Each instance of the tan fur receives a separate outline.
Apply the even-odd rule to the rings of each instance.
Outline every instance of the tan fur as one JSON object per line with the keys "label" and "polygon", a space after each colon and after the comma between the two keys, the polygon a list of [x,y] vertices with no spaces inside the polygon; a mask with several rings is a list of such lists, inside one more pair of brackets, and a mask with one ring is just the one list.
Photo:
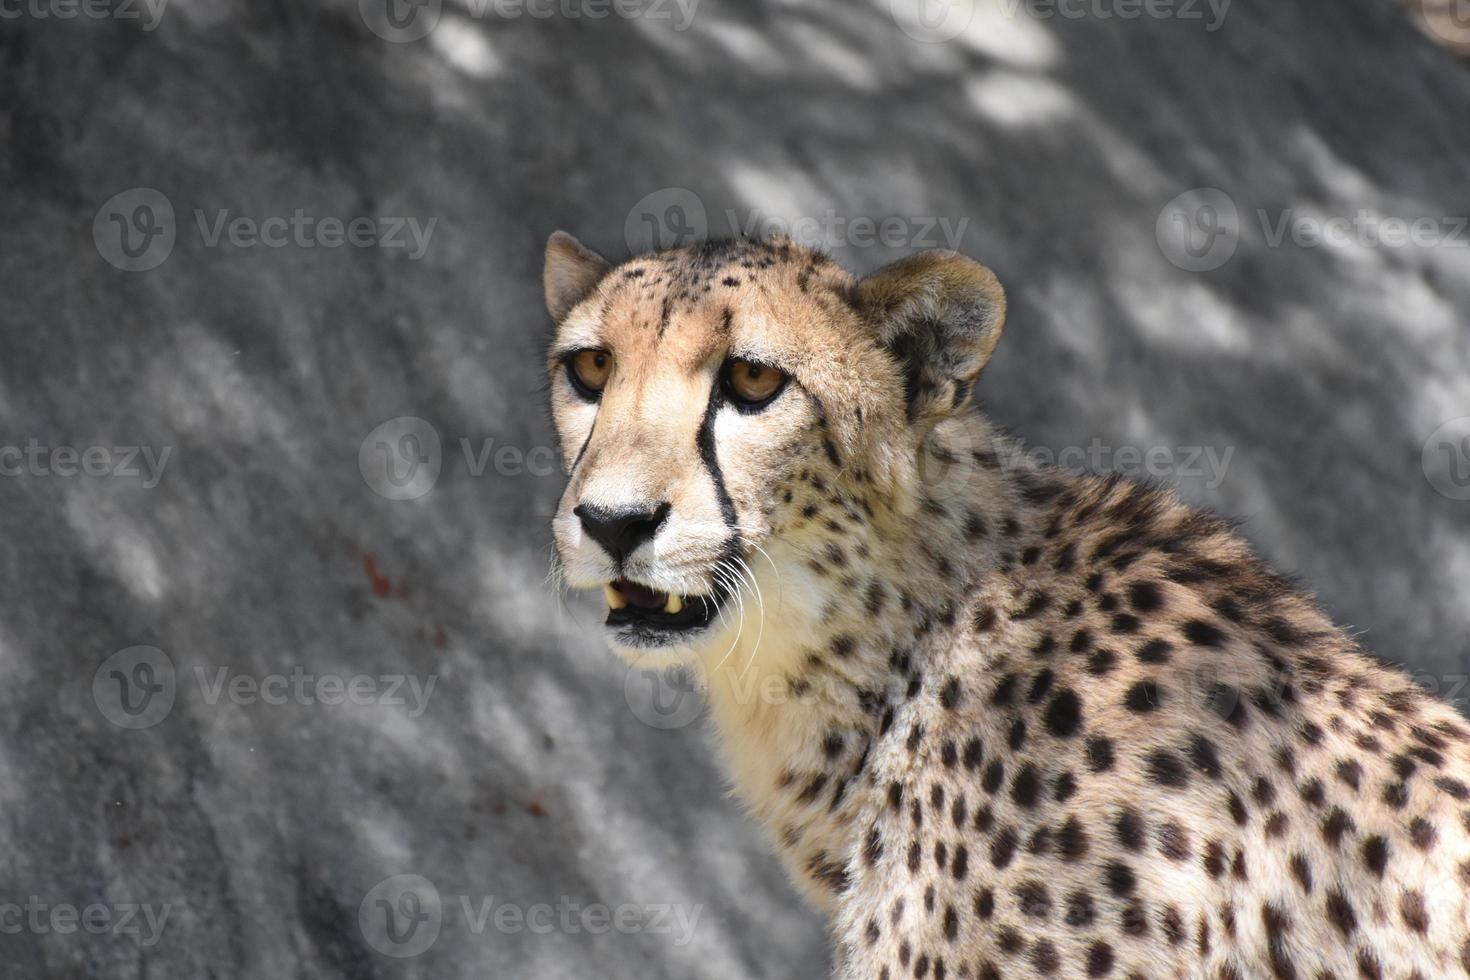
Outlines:
{"label": "tan fur", "polygon": [[[742,586],[711,631],[683,647],[618,652],[693,668],[704,683],[735,786],[808,896],[831,917],[840,978],[1164,977],[1434,978],[1470,974],[1470,730],[1453,710],[1366,656],[1310,602],[1263,568],[1229,527],[1163,493],[1111,478],[1041,470],[964,405],[1004,323],[1004,297],[990,272],[953,253],[925,254],[859,282],[826,259],[782,241],[667,251],[611,268],[567,241],[548,249],[548,307],[562,311],[552,357],[553,407],[571,477],[553,528],[566,582],[596,588],[618,574],[570,514],[579,501],[669,500],[671,517],[650,546],[632,554],[621,573],[660,590],[698,596],[736,575]],[[756,415],[709,406],[720,365],[731,354],[756,357],[791,374],[791,388]],[[565,379],[560,354],[589,345],[613,352],[615,370],[599,404],[578,400]],[[738,520],[729,527],[699,437],[703,424]],[[717,570],[724,544],[738,528],[740,555]]]}

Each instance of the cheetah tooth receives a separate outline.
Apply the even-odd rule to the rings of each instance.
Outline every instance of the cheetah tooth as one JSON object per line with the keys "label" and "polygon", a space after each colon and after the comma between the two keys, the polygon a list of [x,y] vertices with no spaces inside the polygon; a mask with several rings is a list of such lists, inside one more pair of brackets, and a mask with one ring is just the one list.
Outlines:
{"label": "cheetah tooth", "polygon": [[612,610],[616,610],[624,608],[627,604],[627,599],[610,583],[604,585],[604,590],[607,603]]}
{"label": "cheetah tooth", "polygon": [[676,594],[670,593],[667,600],[664,610],[666,614],[674,615],[682,611],[683,605],[681,598]]}

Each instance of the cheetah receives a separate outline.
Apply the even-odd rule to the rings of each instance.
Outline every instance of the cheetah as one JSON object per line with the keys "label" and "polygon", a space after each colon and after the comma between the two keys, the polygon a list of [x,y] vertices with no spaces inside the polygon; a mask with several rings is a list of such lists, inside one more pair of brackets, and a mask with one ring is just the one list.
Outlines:
{"label": "cheetah", "polygon": [[549,349],[550,395],[568,481],[552,523],[558,566],[566,586],[604,591],[609,645],[632,662],[688,668],[699,680],[736,794],[768,833],[796,884],[830,921],[835,977],[845,980],[1048,978],[1431,979],[1470,974],[1470,729],[1454,709],[1366,654],[1301,591],[1264,567],[1229,523],[1185,505],[1168,491],[1109,476],[1043,467],[970,406],[970,396],[1005,324],[1006,296],[991,271],[955,252],[926,251],[858,279],[827,257],[786,239],[717,241],[641,255],[616,267],[560,231],[547,244],[543,285],[556,336]]}

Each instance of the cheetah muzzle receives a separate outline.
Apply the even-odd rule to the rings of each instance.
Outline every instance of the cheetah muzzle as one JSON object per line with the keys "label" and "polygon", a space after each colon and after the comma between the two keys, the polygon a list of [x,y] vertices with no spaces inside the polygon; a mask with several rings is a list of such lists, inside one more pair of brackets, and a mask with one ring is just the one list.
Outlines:
{"label": "cheetah muzzle", "polygon": [[1041,466],[969,407],[970,395],[1003,330],[1006,297],[991,272],[955,252],[925,252],[861,278],[787,240],[715,242],[638,257],[616,267],[560,232],[548,241],[543,288],[556,329],[546,366],[568,483],[552,524],[561,581],[605,596],[609,644],[632,662],[688,668],[703,687],[732,781],[802,890],[829,918],[840,980],[1063,978],[1427,980],[1470,975],[1470,729],[1452,708],[1368,656],[1305,595],[1265,568],[1231,526],[1159,489]]}

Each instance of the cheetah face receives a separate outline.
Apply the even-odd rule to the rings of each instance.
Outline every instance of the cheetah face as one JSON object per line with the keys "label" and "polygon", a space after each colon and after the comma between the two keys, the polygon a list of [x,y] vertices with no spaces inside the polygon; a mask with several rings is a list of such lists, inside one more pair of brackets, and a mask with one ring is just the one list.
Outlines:
{"label": "cheetah face", "polygon": [[569,479],[552,526],[564,583],[574,588],[601,589],[607,600],[606,634],[615,650],[631,658],[654,655],[672,663],[699,657],[741,616],[732,597],[754,585],[753,565],[789,560],[790,513],[802,505],[794,487],[803,480],[835,495],[857,483],[870,506],[903,507],[906,474],[922,430],[961,403],[1000,331],[1004,299],[988,270],[952,253],[927,253],[859,281],[827,259],[786,241],[714,243],[639,257],[615,268],[564,233],[548,242],[544,282],[549,310],[558,327],[547,358],[553,414]]}

